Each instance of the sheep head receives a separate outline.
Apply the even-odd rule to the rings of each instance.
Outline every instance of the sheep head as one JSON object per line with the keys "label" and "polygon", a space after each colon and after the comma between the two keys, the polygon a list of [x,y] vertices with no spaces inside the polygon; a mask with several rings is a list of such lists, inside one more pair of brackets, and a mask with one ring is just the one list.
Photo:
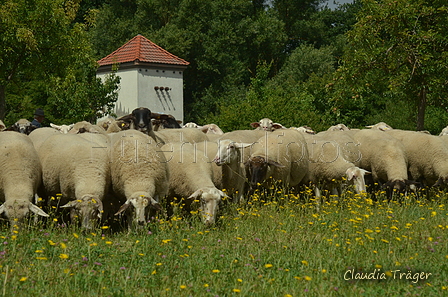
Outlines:
{"label": "sheep head", "polygon": [[157,210],[158,211],[162,210],[160,204],[153,198],[146,193],[141,192],[137,192],[132,195],[120,208],[115,215],[118,215],[126,211],[132,204],[134,213],[132,220],[134,225],[138,226],[139,225],[144,225],[146,222],[146,211],[148,206]]}
{"label": "sheep head", "polygon": [[222,198],[227,197],[225,193],[215,188],[210,187],[204,188],[196,190],[193,194],[188,197],[188,199],[200,200],[199,201],[201,205],[200,208],[203,222],[208,226],[213,225],[216,220],[216,216],[219,209],[219,205]]}
{"label": "sheep head", "polygon": [[218,146],[218,150],[216,155],[212,162],[214,162],[219,166],[226,164],[230,164],[236,162],[238,162],[238,159],[241,154],[240,155],[239,149],[242,149],[252,145],[252,143],[238,143],[233,141],[229,139],[224,139],[219,141]]}
{"label": "sheep head", "polygon": [[271,132],[277,129],[281,129],[285,128],[284,126],[278,123],[274,123],[271,119],[267,118],[264,118],[257,122],[250,123],[251,127],[256,128],[256,130],[262,130]]}
{"label": "sheep head", "polygon": [[358,167],[351,167],[346,170],[346,177],[349,182],[355,186],[355,190],[358,194],[366,191],[365,181],[364,176],[365,174],[369,174],[371,173],[367,171]]}
{"label": "sheep head", "polygon": [[50,126],[55,129],[59,131],[64,134],[67,134],[74,126],[74,124],[66,125],[56,125],[52,123],[50,123]]}
{"label": "sheep head", "polygon": [[31,212],[38,215],[45,217],[49,217],[50,216],[37,206],[26,199],[21,200],[9,200],[4,203],[0,206],[0,214],[4,213],[5,215],[10,221],[11,228],[19,228],[24,218]]}
{"label": "sheep head", "polygon": [[78,218],[80,218],[82,227],[88,229],[92,229],[94,224],[92,223],[97,219],[102,219],[103,207],[102,201],[97,196],[88,194],[81,197],[81,199],[71,201],[60,207],[63,208],[71,208],[70,211],[71,220],[74,221]]}

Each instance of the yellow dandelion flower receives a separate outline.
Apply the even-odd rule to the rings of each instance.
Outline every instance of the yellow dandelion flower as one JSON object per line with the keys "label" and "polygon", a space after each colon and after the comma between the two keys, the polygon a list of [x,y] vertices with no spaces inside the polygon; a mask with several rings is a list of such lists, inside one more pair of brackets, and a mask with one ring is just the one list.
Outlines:
{"label": "yellow dandelion flower", "polygon": [[27,280],[27,277],[23,277],[19,280],[22,282]]}
{"label": "yellow dandelion flower", "polygon": [[66,249],[67,248],[66,244],[61,242],[60,245],[62,249]]}
{"label": "yellow dandelion flower", "polygon": [[235,289],[237,288],[233,289],[233,292],[238,293],[242,292],[241,291],[240,289]]}
{"label": "yellow dandelion flower", "polygon": [[271,264],[265,264],[265,268],[270,268],[274,266]]}
{"label": "yellow dandelion flower", "polygon": [[77,233],[73,233],[73,235],[75,238],[79,238],[78,234]]}
{"label": "yellow dandelion flower", "polygon": [[210,286],[207,284],[202,285],[206,288]]}
{"label": "yellow dandelion flower", "polygon": [[61,254],[60,253],[59,258],[63,259],[67,259],[70,257],[66,254]]}
{"label": "yellow dandelion flower", "polygon": [[185,285],[180,285],[181,290],[182,289],[186,289],[188,287]]}
{"label": "yellow dandelion flower", "polygon": [[308,262],[305,260],[304,260],[300,262],[302,263],[302,264],[306,266],[308,266]]}
{"label": "yellow dandelion flower", "polygon": [[219,273],[220,271],[221,270],[215,269],[211,271],[214,273]]}
{"label": "yellow dandelion flower", "polygon": [[304,279],[308,281],[311,281],[312,278],[308,276],[305,276]]}

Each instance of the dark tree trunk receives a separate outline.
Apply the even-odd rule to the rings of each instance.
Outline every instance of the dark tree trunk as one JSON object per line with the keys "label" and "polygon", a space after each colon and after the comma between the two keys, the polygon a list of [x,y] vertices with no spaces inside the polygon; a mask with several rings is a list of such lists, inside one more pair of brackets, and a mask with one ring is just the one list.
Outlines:
{"label": "dark tree trunk", "polygon": [[425,88],[424,85],[420,91],[419,96],[417,122],[417,131],[421,131],[424,130],[425,110],[426,110],[427,102],[426,86]]}
{"label": "dark tree trunk", "polygon": [[6,111],[6,100],[5,85],[0,84],[0,121],[1,119],[4,123]]}

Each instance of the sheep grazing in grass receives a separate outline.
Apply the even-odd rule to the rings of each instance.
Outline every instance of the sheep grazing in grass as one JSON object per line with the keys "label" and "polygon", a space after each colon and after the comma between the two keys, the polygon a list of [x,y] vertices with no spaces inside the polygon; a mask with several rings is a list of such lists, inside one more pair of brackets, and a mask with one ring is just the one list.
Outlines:
{"label": "sheep grazing in grass", "polygon": [[406,155],[408,160],[408,170],[410,179],[429,186],[438,185],[448,185],[448,148],[445,144],[442,137],[431,135],[424,133],[394,129],[386,131],[388,134],[401,141],[404,146]]}
{"label": "sheep grazing in grass", "polygon": [[188,143],[167,143],[162,148],[169,166],[170,176],[168,202],[172,201],[176,198],[184,198],[187,210],[192,202],[198,200],[200,204],[200,211],[203,222],[207,225],[211,225],[215,223],[217,213],[221,199],[227,196],[225,193],[217,189],[213,181],[213,176],[212,165],[209,159],[202,153],[198,151],[195,145]]}
{"label": "sheep grazing in grass", "polygon": [[12,229],[20,227],[25,217],[31,212],[41,216],[48,217],[47,213],[31,202],[36,198],[37,190],[41,182],[41,166],[38,155],[30,139],[25,135],[14,132],[2,132],[0,135],[0,166],[1,170],[0,179],[0,200],[4,202],[0,207],[0,214],[4,214],[8,218]]}
{"label": "sheep grazing in grass", "polygon": [[342,182],[345,177],[349,185],[354,185],[356,193],[361,193],[366,191],[364,175],[368,172],[358,167],[350,161],[356,155],[356,148],[349,144],[354,141],[349,138],[340,141],[348,144],[349,149],[343,144],[339,142],[338,138],[343,137],[343,134],[339,135],[341,133],[332,131],[311,135],[304,134],[307,143],[309,158],[309,169],[306,180],[312,182],[315,186],[315,193],[317,197],[322,197],[321,189],[329,190],[331,194],[340,195],[342,192]]}
{"label": "sheep grazing in grass", "polygon": [[250,184],[252,188],[256,187],[268,178],[272,176],[274,180],[280,180],[285,184],[291,186],[295,186],[302,182],[308,171],[308,151],[303,134],[297,131],[287,129],[268,133],[253,144],[251,154],[249,158],[245,163]]}
{"label": "sheep grazing in grass", "polygon": [[405,148],[401,142],[387,133],[374,129],[364,129],[344,132],[343,134],[349,135],[359,144],[358,148],[362,157],[354,163],[358,166],[372,172],[372,180],[371,184],[372,188],[376,183],[386,189],[390,198],[394,192],[404,193],[411,184],[408,175],[408,159],[406,155]]}
{"label": "sheep grazing in grass", "polygon": [[100,134],[92,134],[88,133],[88,135],[59,134],[48,137],[45,142],[41,145],[38,151],[42,166],[43,185],[47,196],[53,196],[58,194],[62,194],[61,202],[63,208],[70,208],[70,215],[72,222],[80,220],[82,227],[89,229],[93,228],[95,224],[102,216],[103,206],[102,202],[110,186],[110,166],[108,142],[107,136]]}
{"label": "sheep grazing in grass", "polygon": [[218,144],[218,148],[213,160],[216,164],[222,168],[222,188],[227,189],[228,195],[233,197],[234,202],[244,202],[245,187],[246,181],[246,171],[243,159],[246,151],[246,155],[250,155],[250,146],[254,143],[243,143],[237,142],[227,139],[221,139]]}
{"label": "sheep grazing in grass", "polygon": [[137,227],[146,224],[150,208],[161,210],[159,199],[165,196],[168,190],[169,180],[169,175],[167,163],[165,157],[158,147],[154,144],[154,140],[147,135],[135,130],[126,130],[111,135],[111,165],[112,185],[114,193],[121,199],[126,201],[116,214],[120,214],[126,211],[129,219],[129,228]]}
{"label": "sheep grazing in grass", "polygon": [[50,126],[54,129],[55,129],[60,132],[64,134],[67,134],[74,126],[74,124],[66,125],[58,125],[51,123],[50,122]]}

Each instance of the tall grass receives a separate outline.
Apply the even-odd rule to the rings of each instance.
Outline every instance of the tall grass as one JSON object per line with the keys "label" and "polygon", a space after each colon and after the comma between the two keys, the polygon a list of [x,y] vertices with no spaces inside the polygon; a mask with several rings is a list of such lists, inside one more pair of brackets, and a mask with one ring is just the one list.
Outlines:
{"label": "tall grass", "polygon": [[[201,224],[198,214],[185,219],[177,213],[171,218],[158,218],[150,222],[150,230],[130,232],[124,231],[114,232],[107,226],[102,226],[93,232],[85,232],[74,226],[61,225],[56,216],[50,217],[45,227],[41,225],[33,226],[13,234],[5,222],[0,228],[0,296],[285,296],[441,296],[448,293],[448,213],[446,209],[447,197],[446,193],[432,192],[423,198],[401,196],[389,201],[380,193],[375,201],[368,195],[356,195],[348,191],[341,197],[330,197],[318,205],[309,188],[296,195],[278,187],[253,193],[245,205],[224,204],[217,225],[208,229]],[[378,279],[383,272],[385,280],[362,280],[350,279],[358,273],[374,273]],[[427,279],[406,279],[409,271],[412,278],[419,272],[431,273]]]}

